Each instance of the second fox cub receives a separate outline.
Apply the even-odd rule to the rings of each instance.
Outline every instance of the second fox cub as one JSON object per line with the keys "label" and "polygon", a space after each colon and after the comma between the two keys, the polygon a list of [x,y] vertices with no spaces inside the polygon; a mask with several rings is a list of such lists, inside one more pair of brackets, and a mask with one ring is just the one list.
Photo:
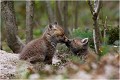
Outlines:
{"label": "second fox cub", "polygon": [[47,64],[52,64],[52,62],[53,54],[54,54],[57,43],[63,43],[67,41],[68,40],[64,33],[64,31],[57,23],[56,21],[55,23],[48,25],[47,28],[43,34],[44,35],[40,38],[32,41],[27,44],[23,49],[20,55],[20,59],[31,61],[29,62],[32,63],[41,62],[41,61],[46,63]]}
{"label": "second fox cub", "polygon": [[86,55],[88,51],[88,38],[81,39],[77,38],[73,39],[69,39],[66,43],[66,46],[76,55]]}

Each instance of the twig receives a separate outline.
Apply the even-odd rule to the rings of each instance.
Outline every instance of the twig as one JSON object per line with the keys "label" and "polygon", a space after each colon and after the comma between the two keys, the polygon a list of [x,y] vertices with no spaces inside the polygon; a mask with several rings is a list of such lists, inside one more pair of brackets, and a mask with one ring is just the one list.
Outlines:
{"label": "twig", "polygon": [[104,46],[106,43],[106,36],[107,24],[107,15],[104,23]]}
{"label": "twig", "polygon": [[101,7],[101,1],[97,0],[95,0],[94,3],[94,13],[96,13],[98,15],[99,12]]}
{"label": "twig", "polygon": [[101,1],[97,0],[95,0],[94,3],[94,7],[93,18],[95,21],[98,17],[98,14],[100,10],[101,6],[100,8],[101,4]]}
{"label": "twig", "polygon": [[93,38],[95,50],[96,53],[98,53],[96,42],[95,37],[95,29],[93,29]]}

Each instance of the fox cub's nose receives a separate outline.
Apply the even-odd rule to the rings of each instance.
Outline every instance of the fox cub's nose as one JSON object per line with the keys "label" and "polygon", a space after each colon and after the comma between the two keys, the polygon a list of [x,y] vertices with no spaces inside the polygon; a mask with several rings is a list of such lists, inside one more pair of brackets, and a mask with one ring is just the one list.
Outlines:
{"label": "fox cub's nose", "polygon": [[69,40],[65,35],[64,38],[65,42],[68,42]]}

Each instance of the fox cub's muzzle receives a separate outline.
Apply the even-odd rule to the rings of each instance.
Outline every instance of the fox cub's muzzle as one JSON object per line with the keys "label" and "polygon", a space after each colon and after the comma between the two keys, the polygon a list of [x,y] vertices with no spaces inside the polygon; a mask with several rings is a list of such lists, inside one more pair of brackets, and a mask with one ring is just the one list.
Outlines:
{"label": "fox cub's muzzle", "polygon": [[68,38],[66,36],[62,36],[64,37],[61,37],[60,41],[61,43],[65,43],[68,42]]}

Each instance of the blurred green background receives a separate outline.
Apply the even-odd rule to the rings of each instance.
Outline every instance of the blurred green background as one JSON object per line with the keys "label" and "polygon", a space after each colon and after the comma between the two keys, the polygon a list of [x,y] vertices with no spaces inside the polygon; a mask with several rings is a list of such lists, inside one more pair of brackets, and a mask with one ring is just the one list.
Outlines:
{"label": "blurred green background", "polygon": [[[118,27],[119,25],[119,1],[103,1],[102,7],[99,14],[99,26],[102,31],[103,26],[102,25],[107,15],[107,24],[109,29],[111,28]],[[35,1],[34,10],[34,26],[33,35],[34,39],[39,37],[41,36],[43,32],[45,27],[49,24],[49,21],[47,12],[46,5],[44,1]],[[85,33],[85,30],[89,30],[90,32],[91,33],[87,36],[86,36],[87,34],[86,32],[85,36],[80,35],[82,38],[85,37],[91,37],[92,34],[91,34],[93,27],[93,22],[91,13],[89,7],[87,3],[87,1],[77,1],[78,5],[77,9],[78,13],[77,19],[78,17],[78,28],[82,31]],[[23,40],[21,41],[25,42],[25,36],[26,20],[26,2],[24,1],[14,1],[15,14],[16,16],[17,24],[19,32],[18,31],[19,37]],[[67,1],[68,5],[67,14],[68,15],[67,22],[68,26],[66,26],[69,31],[72,34],[70,35],[76,36],[71,32],[75,32],[72,30],[76,27],[74,26],[75,22],[75,5],[76,1]],[[2,44],[3,50],[10,52],[12,52],[11,51],[7,45],[6,40],[6,34],[4,26],[4,23],[2,19],[1,18],[2,40]],[[55,15],[56,3],[56,1],[50,1],[50,4],[52,8],[53,13],[55,13],[52,15]],[[61,3],[63,2],[61,1],[60,1]],[[112,35],[115,36],[117,35]]]}

